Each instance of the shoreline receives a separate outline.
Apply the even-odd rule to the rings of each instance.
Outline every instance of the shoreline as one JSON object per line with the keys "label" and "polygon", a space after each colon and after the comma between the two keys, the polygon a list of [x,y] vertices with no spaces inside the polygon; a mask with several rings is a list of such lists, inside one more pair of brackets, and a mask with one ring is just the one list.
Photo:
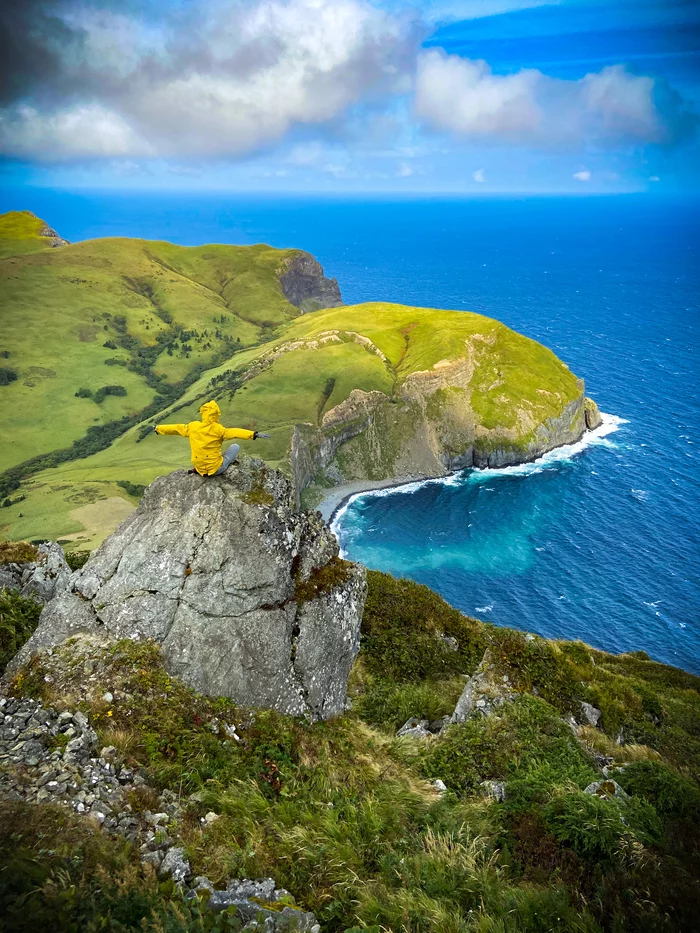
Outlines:
{"label": "shoreline", "polygon": [[455,470],[451,470],[436,476],[417,474],[394,477],[383,480],[360,480],[330,488],[317,507],[328,527],[333,531],[333,523],[338,515],[352,498],[360,494],[384,489],[395,488],[418,482],[425,482],[431,480],[442,480],[468,469],[501,471],[505,474],[550,459],[559,459],[558,454],[564,454],[564,457],[580,453],[594,438],[602,438],[612,431],[616,431],[619,425],[626,420],[602,412],[602,422],[597,428],[585,430],[579,440],[570,444],[560,445],[531,460],[517,464],[496,468],[481,468],[467,467]]}
{"label": "shoreline", "polygon": [[353,496],[363,493],[406,485],[413,482],[421,482],[433,478],[444,478],[442,477],[431,477],[426,475],[416,474],[398,478],[394,477],[383,480],[360,480],[330,488],[322,500],[316,508],[321,514],[324,520],[330,528],[338,513]]}

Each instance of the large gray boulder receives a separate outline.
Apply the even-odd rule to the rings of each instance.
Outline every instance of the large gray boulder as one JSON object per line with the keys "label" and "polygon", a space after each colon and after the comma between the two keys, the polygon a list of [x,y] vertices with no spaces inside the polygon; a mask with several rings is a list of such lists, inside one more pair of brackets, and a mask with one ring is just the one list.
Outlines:
{"label": "large gray boulder", "polygon": [[63,550],[59,544],[52,542],[45,542],[38,546],[36,560],[17,563],[8,563],[0,565],[0,588],[17,589],[25,598],[32,598],[39,602],[46,603],[67,587],[72,572],[66,561]]}
{"label": "large gray boulder", "polygon": [[67,589],[44,608],[37,629],[8,667],[9,675],[40,649],[58,644],[78,632],[102,633],[118,638],[153,639],[161,645],[168,670],[202,693],[227,696],[242,705],[274,708],[285,713],[324,719],[344,711],[349,671],[359,646],[359,630],[366,592],[366,571],[362,566],[338,560],[338,544],[318,514],[295,511],[292,486],[282,474],[258,460],[244,459],[219,476],[205,478],[179,470],[150,484],[137,510],[94,552],[83,568],[74,574]]}

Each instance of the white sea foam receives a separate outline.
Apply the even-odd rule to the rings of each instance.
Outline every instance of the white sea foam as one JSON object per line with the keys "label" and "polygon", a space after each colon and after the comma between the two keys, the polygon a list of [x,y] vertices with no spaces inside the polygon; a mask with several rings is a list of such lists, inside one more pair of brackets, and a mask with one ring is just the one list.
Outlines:
{"label": "white sea foam", "polygon": [[589,447],[602,445],[614,446],[607,438],[619,430],[621,426],[628,423],[626,419],[606,413],[601,413],[602,424],[592,431],[586,431],[578,442],[558,447],[534,461],[509,467],[474,469],[452,473],[447,476],[414,481],[400,485],[359,492],[349,497],[334,515],[330,528],[340,541],[340,528],[348,508],[359,498],[391,496],[410,493],[430,484],[438,484],[446,486],[458,486],[465,483],[477,483],[489,479],[507,476],[524,476],[536,474],[548,469],[555,468],[558,463],[570,461]]}
{"label": "white sea foam", "polygon": [[628,423],[626,419],[613,415],[601,413],[602,424],[597,428],[591,431],[586,431],[580,440],[573,444],[563,445],[546,453],[536,460],[531,462],[500,468],[486,468],[473,471],[470,476],[474,480],[499,476],[530,475],[552,467],[558,463],[569,461],[589,447],[602,445],[611,446],[611,442],[607,440],[608,436],[618,431],[621,425]]}
{"label": "white sea foam", "polygon": [[484,613],[490,612],[494,609],[492,605],[486,605],[488,606],[479,607],[475,607],[475,612]]}

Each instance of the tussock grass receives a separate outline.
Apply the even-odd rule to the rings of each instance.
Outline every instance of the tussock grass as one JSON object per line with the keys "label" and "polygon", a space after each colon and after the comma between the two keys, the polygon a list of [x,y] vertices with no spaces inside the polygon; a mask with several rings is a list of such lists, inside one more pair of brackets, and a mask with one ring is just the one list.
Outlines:
{"label": "tussock grass", "polygon": [[[352,677],[353,711],[333,721],[313,724],[267,711],[242,710],[228,701],[198,696],[165,672],[159,651],[149,643],[120,642],[99,662],[97,679],[86,692],[82,652],[96,649],[79,640],[28,666],[13,688],[57,705],[79,703],[89,714],[103,744],[115,744],[123,761],[146,770],[154,787],[174,789],[185,808],[179,831],[195,871],[221,883],[232,877],[271,876],[317,916],[325,933],[441,933],[577,931],[584,933],[671,933],[694,930],[700,905],[700,792],[696,746],[699,680],[640,658],[616,657],[578,645],[521,640],[519,633],[495,629],[462,616],[424,588],[371,573],[360,658]],[[473,669],[487,646],[521,693],[489,718],[473,719],[425,742],[394,739],[401,718],[447,710],[464,682],[445,655],[444,632],[457,640],[457,653]],[[119,853],[83,848],[85,862],[71,869],[74,888],[98,904],[112,903],[112,886],[94,894],[95,878],[109,865],[122,896],[152,912],[165,911],[174,931],[196,929],[171,890],[155,893],[125,846]],[[585,794],[584,788],[602,775],[593,754],[612,752],[623,766],[614,776],[629,796],[605,799]],[[580,728],[578,737],[565,721],[579,696],[598,700],[606,713],[602,730]],[[55,864],[46,853],[45,837],[30,823],[25,846],[48,878]],[[493,780],[505,784],[506,800],[496,804],[481,783]],[[235,725],[240,743],[211,727],[212,719]],[[40,917],[47,908],[39,885],[27,896]],[[620,720],[629,736],[645,735],[645,741],[616,745]],[[55,664],[63,665],[60,691],[44,677]],[[80,893],[64,909],[71,922],[83,908]],[[136,810],[154,807],[154,800],[136,794],[131,803]],[[429,784],[436,777],[449,789],[441,796]],[[209,826],[200,820],[210,809],[220,816]],[[7,854],[13,878],[22,868]],[[404,660],[415,647],[414,664],[406,670]],[[101,697],[107,688],[116,699],[109,705]]]}

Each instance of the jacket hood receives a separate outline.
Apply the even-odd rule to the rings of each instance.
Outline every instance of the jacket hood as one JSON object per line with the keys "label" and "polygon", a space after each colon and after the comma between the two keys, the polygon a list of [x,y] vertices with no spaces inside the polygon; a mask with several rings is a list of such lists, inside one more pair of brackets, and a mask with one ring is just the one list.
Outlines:
{"label": "jacket hood", "polygon": [[212,400],[201,406],[199,410],[204,424],[209,424],[213,422],[218,422],[221,412],[219,407],[216,401]]}

